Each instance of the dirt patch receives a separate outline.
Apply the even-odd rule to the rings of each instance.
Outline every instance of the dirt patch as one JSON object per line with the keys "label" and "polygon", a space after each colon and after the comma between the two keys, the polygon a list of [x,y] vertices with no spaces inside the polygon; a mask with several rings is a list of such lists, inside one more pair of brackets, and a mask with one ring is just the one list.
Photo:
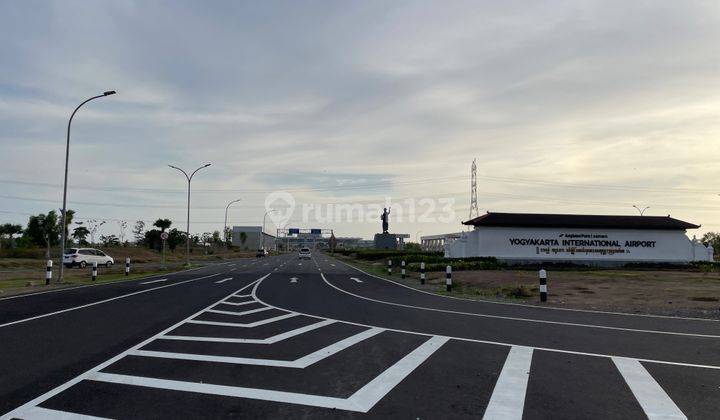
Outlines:
{"label": "dirt patch", "polygon": [[[720,272],[708,272],[685,270],[607,269],[609,270],[548,271],[548,302],[541,304],[539,300],[539,283],[536,271],[510,270],[459,271],[453,273],[453,296],[478,299],[567,308],[690,317],[720,318]],[[445,295],[445,274],[441,272],[429,272],[425,286],[419,284],[419,273],[410,272],[407,279],[401,281],[399,275],[393,275],[392,279],[417,288]],[[384,276],[383,265],[363,264],[353,260],[352,263],[377,275]],[[523,288],[523,292],[515,293],[519,288]]]}

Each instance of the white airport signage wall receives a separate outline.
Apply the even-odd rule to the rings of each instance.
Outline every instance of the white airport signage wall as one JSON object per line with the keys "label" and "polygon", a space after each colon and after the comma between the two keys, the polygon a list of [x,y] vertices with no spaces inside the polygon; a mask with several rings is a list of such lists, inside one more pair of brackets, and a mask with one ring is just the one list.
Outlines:
{"label": "white airport signage wall", "polygon": [[689,240],[683,230],[588,229],[491,227],[487,226],[477,228],[458,239],[446,243],[445,252],[447,257],[493,256],[501,260],[514,261],[577,261],[600,262],[604,261],[617,262],[660,262],[683,263],[693,261],[712,260],[712,248],[707,248],[698,242]]}

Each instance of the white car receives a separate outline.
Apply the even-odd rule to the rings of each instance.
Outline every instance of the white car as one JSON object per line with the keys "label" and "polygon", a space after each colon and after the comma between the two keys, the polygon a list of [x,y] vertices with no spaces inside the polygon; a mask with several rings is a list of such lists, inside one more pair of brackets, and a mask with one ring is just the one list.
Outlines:
{"label": "white car", "polygon": [[300,260],[302,259],[306,259],[310,260],[311,258],[311,252],[309,248],[304,247],[299,250],[298,256]]}
{"label": "white car", "polygon": [[70,248],[65,251],[65,255],[63,257],[63,264],[67,267],[79,266],[80,268],[84,268],[89,265],[91,266],[96,261],[98,266],[111,267],[114,263],[114,259],[103,252],[99,250],[91,248]]}

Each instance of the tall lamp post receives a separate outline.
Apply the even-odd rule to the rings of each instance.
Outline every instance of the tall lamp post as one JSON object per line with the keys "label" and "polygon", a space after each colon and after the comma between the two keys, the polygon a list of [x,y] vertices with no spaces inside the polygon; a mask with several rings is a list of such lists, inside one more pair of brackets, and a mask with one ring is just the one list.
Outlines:
{"label": "tall lamp post", "polygon": [[102,94],[87,99],[78,105],[72,113],[68,122],[66,143],[65,166],[64,178],[63,195],[62,220],[61,229],[61,242],[60,267],[59,276],[57,282],[59,283],[63,281],[64,270],[63,257],[64,259],[66,240],[66,224],[67,190],[69,156],[69,154],[71,123],[77,111],[86,103],[96,99],[115,94],[117,92],[113,91],[107,91]]}
{"label": "tall lamp post", "polygon": [[191,181],[193,177],[199,170],[207,167],[211,165],[209,162],[193,171],[189,176],[185,171],[178,167],[171,165],[167,165],[174,169],[178,170],[184,174],[187,180],[188,184],[187,207],[187,213],[186,236],[186,265],[190,266],[190,234],[189,230],[190,220],[190,187]]}
{"label": "tall lamp post", "polygon": [[272,213],[270,212],[274,212],[277,210],[271,209],[267,211],[266,211],[263,218],[263,222],[261,232],[261,245],[264,250],[264,238],[265,232],[264,234],[265,225],[265,221],[267,214]]}
{"label": "tall lamp post", "polygon": [[225,211],[224,228],[224,232],[225,246],[227,249],[228,245],[228,239],[227,220],[228,210],[230,206],[234,203],[241,201],[241,199],[235,199],[237,200],[230,201],[227,205]]}
{"label": "tall lamp post", "polygon": [[643,216],[645,211],[651,207],[647,206],[643,208],[642,209],[635,205],[632,206],[640,213],[640,216]]}

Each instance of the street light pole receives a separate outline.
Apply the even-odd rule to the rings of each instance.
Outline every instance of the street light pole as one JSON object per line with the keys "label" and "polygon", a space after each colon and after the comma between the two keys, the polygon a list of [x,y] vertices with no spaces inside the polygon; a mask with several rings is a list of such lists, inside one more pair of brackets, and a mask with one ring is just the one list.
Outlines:
{"label": "street light pole", "polygon": [[60,267],[59,276],[57,282],[59,283],[63,281],[64,270],[63,257],[64,259],[66,240],[66,228],[67,194],[68,172],[70,139],[71,123],[77,111],[86,103],[96,99],[115,94],[115,91],[107,91],[102,94],[87,99],[75,108],[68,122],[66,143],[65,166],[63,192],[62,222],[61,227],[61,242]]}
{"label": "street light pole", "polygon": [[228,247],[228,237],[227,224],[227,220],[228,210],[231,204],[241,201],[241,199],[235,199],[237,200],[230,201],[227,205],[225,210],[224,229],[224,236],[226,250]]}
{"label": "street light pole", "polygon": [[265,220],[268,213],[274,212],[277,210],[271,209],[267,211],[266,211],[263,218],[263,222],[261,232],[261,245],[264,250],[264,238]]}
{"label": "street light pole", "polygon": [[188,182],[187,207],[187,212],[186,235],[186,265],[189,266],[190,264],[190,234],[189,230],[190,222],[190,187],[191,181],[196,172],[211,165],[212,164],[208,163],[194,170],[190,176],[185,171],[178,167],[171,165],[167,165],[170,167],[177,170],[181,171],[185,176]]}
{"label": "street light pole", "polygon": [[643,208],[642,209],[635,205],[632,206],[640,213],[640,216],[643,216],[645,211],[651,207],[647,206]]}

